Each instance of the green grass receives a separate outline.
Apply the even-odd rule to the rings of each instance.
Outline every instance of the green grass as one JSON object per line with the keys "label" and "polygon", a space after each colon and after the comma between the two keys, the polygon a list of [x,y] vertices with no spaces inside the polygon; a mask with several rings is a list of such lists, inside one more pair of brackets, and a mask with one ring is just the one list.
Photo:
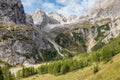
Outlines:
{"label": "green grass", "polygon": [[98,64],[99,66],[99,70],[95,75],[93,72],[93,66],[91,66],[81,69],[79,69],[75,71],[73,71],[63,75],[57,76],[52,75],[48,74],[41,75],[37,75],[22,79],[23,80],[120,80],[120,74],[119,76],[120,72],[120,54],[117,55],[110,60],[112,61],[109,61],[109,62],[105,64],[101,62],[102,63]]}
{"label": "green grass", "polygon": [[[116,38],[115,39],[111,41],[100,49],[95,52],[91,52],[90,54],[81,54],[76,56],[72,59],[62,61],[62,65],[61,62],[59,63],[62,67],[63,64],[69,65],[69,69],[70,67],[71,69],[70,71],[72,72],[66,71],[70,73],[67,73],[68,74],[74,74],[77,75],[79,73],[79,76],[78,77],[80,76],[83,77],[82,80],[87,80],[85,79],[87,78],[89,80],[96,80],[98,78],[100,78],[100,79],[101,80],[102,77],[103,79],[108,77],[104,76],[106,75],[103,76],[103,72],[102,75],[98,72],[100,72],[104,69],[108,69],[110,68],[106,68],[106,65],[109,65],[108,62],[112,60],[113,57],[119,53],[120,53],[120,37],[118,37]],[[68,76],[66,76],[65,77],[66,73],[65,75],[61,75],[57,76],[54,76],[55,79],[53,80],[61,80],[62,76],[64,76],[64,77],[63,78],[67,77],[66,79],[64,79],[62,80],[67,80],[68,77]],[[119,66],[118,64],[114,64],[110,63],[111,64],[110,66],[117,69],[116,66]],[[84,75],[88,75],[89,71],[91,74],[89,74],[89,77],[86,77],[84,79]],[[98,66],[95,68],[94,62],[96,64],[97,62]],[[47,75],[53,77],[53,76],[46,73],[45,75]],[[83,73],[80,72],[80,74],[78,71],[81,71],[82,69]],[[79,80],[80,80],[82,79],[77,78],[79,79],[74,78],[76,79],[75,80]],[[84,71],[84,69],[88,69],[88,71]],[[98,75],[95,77],[93,77],[93,75]],[[73,73],[73,71],[76,72],[78,72],[78,73]],[[72,79],[71,75],[70,78],[72,80],[74,80],[74,79]],[[81,69],[81,65],[83,66]],[[111,66],[114,65],[115,65],[115,68],[114,66]],[[47,65],[48,67],[50,66],[48,65]],[[96,69],[97,71],[97,72],[95,71]],[[107,73],[108,70],[106,70]],[[112,79],[114,77],[113,75]],[[77,64],[76,62],[77,59]],[[115,59],[114,61],[116,62]],[[103,63],[105,64],[100,64]],[[55,65],[54,63],[53,66]],[[103,65],[104,67],[102,67]],[[111,70],[113,69],[109,69]],[[112,72],[114,71],[110,71]],[[113,73],[109,73],[111,74]],[[116,76],[115,78],[117,78]],[[57,78],[59,79],[56,79]]]}
{"label": "green grass", "polygon": [[120,74],[119,76],[120,72],[120,54],[119,54],[113,58],[113,60],[108,63],[104,65],[101,65],[101,69],[99,73],[95,74],[91,79],[92,80],[120,80]]}

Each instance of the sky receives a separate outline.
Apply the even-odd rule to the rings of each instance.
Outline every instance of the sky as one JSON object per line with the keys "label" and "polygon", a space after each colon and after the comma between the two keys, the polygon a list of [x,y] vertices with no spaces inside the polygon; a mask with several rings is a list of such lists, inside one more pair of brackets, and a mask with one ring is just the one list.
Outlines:
{"label": "sky", "polygon": [[39,8],[45,12],[48,13],[53,12],[57,12],[67,17],[71,15],[78,15],[76,16],[84,14],[87,10],[91,8],[98,0],[22,0],[22,2],[24,6],[25,12],[29,14],[30,14],[38,8]]}

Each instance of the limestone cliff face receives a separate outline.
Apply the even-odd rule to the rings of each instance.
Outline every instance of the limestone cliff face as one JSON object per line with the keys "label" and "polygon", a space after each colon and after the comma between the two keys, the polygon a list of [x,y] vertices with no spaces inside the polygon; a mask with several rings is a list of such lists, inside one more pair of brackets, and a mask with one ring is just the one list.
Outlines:
{"label": "limestone cliff face", "polygon": [[35,25],[36,25],[42,28],[43,27],[47,24],[49,19],[48,18],[46,14],[47,13],[45,13],[39,9],[37,9],[34,13],[33,11],[32,17]]}
{"label": "limestone cliff face", "polygon": [[65,23],[67,20],[63,15],[55,12],[52,12],[47,15],[50,17],[50,18],[55,20],[59,22],[59,24]]}
{"label": "limestone cliff face", "polygon": [[27,25],[34,25],[33,19],[31,15],[27,14],[26,15],[26,21],[25,21]]}
{"label": "limestone cliff face", "polygon": [[70,15],[67,20],[68,24],[69,22],[73,22],[76,21],[77,16],[75,15]]}
{"label": "limestone cliff face", "polygon": [[22,3],[21,4],[21,0],[0,0],[0,21],[8,22],[12,22],[18,24],[25,24],[25,14]]}
{"label": "limestone cliff face", "polygon": [[42,53],[43,50],[50,49],[51,47],[49,42],[46,38],[45,34],[41,31],[33,24],[33,20],[31,15],[25,14],[21,0],[0,0],[0,60],[9,63],[11,65],[21,64],[25,65],[40,62],[45,60]]}
{"label": "limestone cliff face", "polygon": [[[21,64],[25,65],[35,63],[42,61],[45,61],[45,57],[48,55],[43,54],[46,52],[44,51],[50,50],[54,51],[54,44],[52,44],[52,40],[48,37],[47,38],[47,34],[42,31],[38,27],[44,26],[49,23],[50,24],[52,24],[58,22],[53,19],[50,19],[45,13],[39,10],[36,11],[32,16],[24,13],[24,10],[22,5],[21,0],[11,0],[13,1],[7,0],[0,0],[0,60],[8,63],[11,65]],[[18,25],[19,24],[21,25]]]}
{"label": "limestone cliff face", "polygon": [[4,61],[10,64],[11,65],[22,64],[24,65],[36,63],[42,61],[44,61],[44,56],[43,58],[42,50],[45,50],[51,48],[49,43],[47,39],[45,38],[44,34],[39,31],[39,29],[34,28],[31,26],[19,26],[15,24],[1,23],[0,24],[0,60]]}
{"label": "limestone cliff face", "polygon": [[[93,51],[91,50],[96,50],[100,48],[105,44],[109,42],[111,39],[115,38],[120,35],[120,19],[118,18],[110,19],[112,18],[107,18],[105,19],[96,20],[93,22],[94,21],[90,21],[88,22],[90,23],[86,22],[77,23],[70,25],[69,24],[67,28],[63,27],[59,28],[60,27],[57,27],[53,29],[52,30],[52,34],[53,32],[56,36],[55,38],[56,42],[64,48],[68,49],[72,51],[84,52],[83,51],[90,53],[89,52]],[[74,47],[74,51],[73,49],[72,47]],[[74,42],[74,46],[73,44]],[[83,50],[84,49],[86,50]]]}
{"label": "limestone cliff face", "polygon": [[90,10],[89,9],[87,14],[90,16],[94,17],[95,18],[99,18],[112,17],[120,17],[119,14],[120,14],[120,10],[119,3],[120,5],[120,0],[99,0]]}
{"label": "limestone cliff face", "polygon": [[108,24],[109,28],[110,27],[109,31],[105,31],[109,34],[102,40],[102,42],[107,43],[111,40],[109,39],[115,38],[120,35],[120,18],[113,18],[115,19],[111,19],[111,20]]}
{"label": "limestone cliff face", "polygon": [[51,24],[58,24],[59,22],[55,19],[51,17],[50,17],[43,11],[39,9],[35,10],[32,14],[32,16],[34,24],[40,28],[44,28],[46,25]]}
{"label": "limestone cliff face", "polygon": [[[48,20],[48,23],[46,23],[50,25],[46,25],[45,26],[46,28],[44,29],[48,31],[49,36],[53,38],[55,42],[61,46],[61,47],[66,48],[70,50],[74,49],[69,47],[70,46],[75,47],[73,48],[77,47],[82,48],[80,47],[87,49],[85,50],[78,49],[79,52],[83,51],[90,52],[94,48],[96,48],[96,46],[100,46],[100,45],[108,43],[112,38],[114,38],[119,35],[120,31],[119,19],[120,10],[119,5],[120,1],[118,0],[110,0],[112,1],[106,0],[99,0],[89,11],[88,9],[87,15],[81,16],[79,18],[75,16],[74,15],[69,17],[67,20],[63,17],[62,17],[56,13],[50,13],[45,15],[49,17],[49,18],[53,18],[53,19],[57,20],[58,23],[50,24],[49,21],[50,19],[46,18],[45,17],[45,21]],[[71,41],[72,42],[77,46],[72,45]],[[52,21],[54,21],[54,20],[50,20]],[[50,30],[47,30],[48,28]],[[67,41],[66,43],[64,42]],[[69,38],[70,37],[72,38]]]}

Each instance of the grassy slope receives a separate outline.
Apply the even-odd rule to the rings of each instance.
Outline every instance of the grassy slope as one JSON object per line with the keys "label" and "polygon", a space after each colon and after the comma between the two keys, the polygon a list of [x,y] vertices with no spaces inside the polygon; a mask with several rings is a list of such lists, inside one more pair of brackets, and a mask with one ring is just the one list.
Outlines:
{"label": "grassy slope", "polygon": [[48,74],[42,75],[37,75],[27,78],[21,79],[24,80],[120,80],[120,54],[116,55],[118,56],[113,57],[111,61],[105,64],[101,63],[99,65],[99,72],[95,74],[93,74],[93,72],[92,67],[94,66],[92,66],[85,68],[81,70],[81,69],[71,72],[68,73],[64,75],[56,76]]}

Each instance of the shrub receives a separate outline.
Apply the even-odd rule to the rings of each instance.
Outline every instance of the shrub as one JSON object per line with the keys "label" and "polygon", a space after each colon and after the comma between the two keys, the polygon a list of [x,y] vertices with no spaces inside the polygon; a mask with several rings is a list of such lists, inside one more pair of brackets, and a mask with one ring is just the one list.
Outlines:
{"label": "shrub", "polygon": [[51,62],[48,67],[48,73],[53,74],[53,66],[54,66]]}
{"label": "shrub", "polygon": [[70,68],[70,72],[71,71],[75,70],[79,68],[79,62],[76,60],[70,60],[68,63]]}
{"label": "shrub", "polygon": [[22,78],[23,76],[22,70],[19,70],[19,72],[18,70],[16,74],[17,78]]}
{"label": "shrub", "polygon": [[105,46],[101,51],[101,60],[107,61],[108,60],[112,57],[114,56],[114,50],[110,47],[112,46]]}
{"label": "shrub", "polygon": [[22,68],[24,69],[18,71],[16,75],[17,75],[17,78],[23,78],[36,74],[36,69],[35,71],[34,67],[30,67],[26,68]]}
{"label": "shrub", "polygon": [[98,64],[95,64],[93,67],[93,72],[94,74],[98,72],[99,70]]}
{"label": "shrub", "polygon": [[58,56],[58,55],[56,51],[57,50],[52,49],[48,49],[48,50],[43,51],[43,56],[45,60],[45,61],[49,61],[58,60],[61,58],[59,57]]}
{"label": "shrub", "polygon": [[56,74],[60,73],[61,64],[59,63],[54,63],[53,72],[54,75],[58,75]]}
{"label": "shrub", "polygon": [[[96,51],[92,52],[89,54],[81,54],[73,58],[61,60],[59,61],[49,62],[49,64],[41,65],[43,66],[38,67],[37,72],[40,74],[44,74],[48,73],[56,75],[60,74],[64,74],[70,71],[71,71],[82,68],[92,65],[92,63],[96,62],[105,61],[107,62],[109,60],[115,55],[119,53],[120,53],[120,38],[118,37],[102,47],[102,48]],[[23,70],[18,72],[18,75],[24,77],[29,76],[35,71],[32,69],[27,69],[23,68]],[[97,73],[99,70],[99,68],[97,64],[96,64],[94,65],[93,66],[93,73]]]}
{"label": "shrub", "polygon": [[13,74],[9,71],[9,67],[7,66],[3,66],[5,67],[0,67],[0,80],[15,80],[15,75]]}
{"label": "shrub", "polygon": [[42,66],[38,67],[37,72],[40,74],[44,74],[48,73],[48,65],[47,64],[45,65],[40,65]]}
{"label": "shrub", "polygon": [[1,66],[0,69],[0,79],[3,80],[4,80],[4,78],[3,75],[4,77]]}
{"label": "shrub", "polygon": [[99,62],[100,60],[100,54],[97,52],[92,52],[92,54],[91,52],[89,56],[91,61],[92,62]]}
{"label": "shrub", "polygon": [[79,69],[84,67],[84,61],[82,60],[81,59],[78,63],[78,67]]}
{"label": "shrub", "polygon": [[70,71],[70,67],[66,64],[63,64],[61,67],[61,71],[60,69],[61,74],[64,74]]}

